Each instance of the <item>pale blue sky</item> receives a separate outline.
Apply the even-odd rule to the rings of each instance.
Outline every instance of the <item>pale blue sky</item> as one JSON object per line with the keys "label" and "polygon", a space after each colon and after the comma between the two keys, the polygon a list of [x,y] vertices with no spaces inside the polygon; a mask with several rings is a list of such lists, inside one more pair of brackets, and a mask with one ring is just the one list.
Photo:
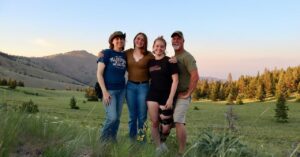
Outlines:
{"label": "pale blue sky", "polygon": [[158,35],[163,35],[168,42],[168,55],[174,55],[170,42],[170,35],[175,30],[182,30],[186,38],[185,48],[192,53],[198,61],[200,76],[211,76],[221,78],[225,78],[230,71],[236,79],[241,74],[254,75],[265,68],[273,69],[274,67],[283,68],[300,65],[300,0],[257,0],[195,1],[160,1],[156,0],[146,1],[130,0],[126,1],[118,0],[110,1],[42,0],[0,0],[0,51],[11,54],[27,56],[43,56],[75,50],[86,50],[91,53],[95,54],[101,49],[108,47],[107,39],[113,31],[120,30],[127,33],[126,49],[132,47],[132,40],[136,33],[145,32],[149,39],[149,50],[151,50],[153,41]]}

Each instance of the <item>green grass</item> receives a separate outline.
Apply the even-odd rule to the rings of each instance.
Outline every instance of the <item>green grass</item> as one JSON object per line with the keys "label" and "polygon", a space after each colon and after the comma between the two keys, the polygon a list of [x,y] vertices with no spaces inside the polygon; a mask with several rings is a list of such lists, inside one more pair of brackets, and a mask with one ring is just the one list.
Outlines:
{"label": "green grass", "polygon": [[[48,90],[23,87],[19,87],[15,90],[10,90],[6,87],[0,86],[0,105],[7,102],[9,110],[13,110],[23,102],[31,100],[39,106],[39,113],[34,115],[20,114],[14,111],[0,112],[0,152],[5,155],[15,152],[17,148],[30,147],[37,147],[42,150],[44,156],[70,156],[83,153],[92,154],[96,156],[101,156],[100,146],[97,141],[100,127],[104,121],[105,115],[101,102],[87,102],[83,92],[56,90]],[[289,116],[288,123],[284,124],[276,122],[275,116],[275,104],[274,99],[266,102],[248,102],[243,105],[237,105],[233,106],[234,113],[237,115],[236,125],[237,131],[231,134],[236,135],[250,149],[257,152],[258,156],[288,156],[295,151],[294,155],[300,152],[297,146],[300,141],[300,103],[289,100],[287,104],[289,108],[288,114]],[[228,107],[225,102],[221,102],[199,101],[201,102],[193,102],[189,108],[187,116],[188,148],[192,146],[194,141],[204,132],[211,131],[221,134],[228,131],[227,129],[228,125],[224,115]],[[129,149],[136,154],[148,154],[146,156],[153,156],[153,152],[154,148],[153,144],[145,144],[148,146],[140,146],[132,147],[127,138],[128,128],[127,129],[128,115],[126,104],[124,104],[119,133],[119,143],[123,144],[115,145],[106,149],[110,153],[115,153],[108,156],[118,156],[125,152],[130,153]],[[174,128],[168,141],[168,145],[172,147],[170,152],[176,152],[176,145],[175,130]],[[80,110],[74,110],[70,109],[69,103],[72,96],[76,98]],[[200,110],[193,110],[195,106]]]}

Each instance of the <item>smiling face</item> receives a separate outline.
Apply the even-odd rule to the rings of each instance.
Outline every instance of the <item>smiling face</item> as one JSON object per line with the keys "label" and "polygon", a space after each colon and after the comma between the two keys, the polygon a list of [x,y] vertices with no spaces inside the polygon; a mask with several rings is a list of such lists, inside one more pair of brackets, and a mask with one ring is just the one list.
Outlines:
{"label": "smiling face", "polygon": [[114,38],[113,39],[112,41],[113,49],[117,51],[124,50],[125,43],[125,39],[119,36],[118,36]]}
{"label": "smiling face", "polygon": [[165,55],[166,46],[165,42],[161,39],[156,39],[153,45],[153,50],[154,54],[158,56]]}
{"label": "smiling face", "polygon": [[177,35],[176,35],[174,36],[173,36],[171,41],[172,43],[172,45],[175,51],[181,51],[185,48],[183,46],[184,44],[184,39],[181,37]]}
{"label": "smiling face", "polygon": [[146,39],[144,35],[140,33],[140,34],[137,35],[134,40],[134,47],[142,49],[144,49],[146,45]]}

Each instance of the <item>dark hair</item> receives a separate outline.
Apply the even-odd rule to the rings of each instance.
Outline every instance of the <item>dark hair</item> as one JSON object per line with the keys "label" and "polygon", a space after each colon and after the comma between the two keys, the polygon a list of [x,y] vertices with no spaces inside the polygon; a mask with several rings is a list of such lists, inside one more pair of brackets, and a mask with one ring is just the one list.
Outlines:
{"label": "dark hair", "polygon": [[148,51],[147,49],[148,45],[148,39],[145,33],[141,32],[138,32],[140,33],[137,33],[133,40],[134,48],[136,47],[135,42],[135,38],[136,40],[137,36],[142,35],[145,41],[144,46],[144,50],[143,54],[145,55]]}
{"label": "dark hair", "polygon": [[[114,38],[120,37],[120,38],[125,40],[126,36],[126,33],[122,33],[121,31],[116,31],[110,35],[109,40],[109,48],[112,49],[114,48],[114,46],[112,42]],[[122,49],[123,51],[125,47],[125,43],[124,46],[123,45]]]}

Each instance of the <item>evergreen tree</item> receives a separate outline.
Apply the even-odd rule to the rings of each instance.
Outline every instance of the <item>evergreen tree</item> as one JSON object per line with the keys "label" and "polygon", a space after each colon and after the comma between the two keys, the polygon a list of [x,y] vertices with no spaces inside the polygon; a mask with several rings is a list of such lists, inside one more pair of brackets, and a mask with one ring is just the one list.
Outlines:
{"label": "evergreen tree", "polygon": [[201,97],[201,92],[200,88],[196,88],[192,95],[193,100],[197,100],[196,101],[200,99]]}
{"label": "evergreen tree", "polygon": [[201,86],[201,97],[206,98],[208,98],[209,92],[209,85],[207,80],[204,80]]}
{"label": "evergreen tree", "polygon": [[220,83],[218,82],[213,82],[212,85],[212,89],[209,91],[211,91],[210,94],[210,99],[213,101],[217,101],[218,97],[219,87],[220,89]]}
{"label": "evergreen tree", "polygon": [[274,96],[275,92],[275,84],[273,76],[273,74],[267,69],[266,68],[263,76],[263,83],[265,86],[266,93],[266,97],[269,97]]}
{"label": "evergreen tree", "polygon": [[255,93],[257,88],[257,83],[256,79],[251,79],[247,90],[247,97],[250,98],[255,98],[255,94],[256,95]]}
{"label": "evergreen tree", "polygon": [[4,77],[1,81],[1,85],[4,86],[8,85],[7,84],[7,81]]}
{"label": "evergreen tree", "polygon": [[242,98],[243,100],[243,95],[241,94],[240,93],[237,97],[236,104],[240,105],[244,104]]}
{"label": "evergreen tree", "polygon": [[227,79],[228,84],[229,83],[232,83],[233,79],[232,80],[232,75],[233,74],[229,73]]}
{"label": "evergreen tree", "polygon": [[276,87],[276,96],[280,95],[278,94],[283,94],[286,99],[289,95],[288,91],[288,87],[285,82],[285,76],[283,72],[280,74],[280,75],[278,83]]}
{"label": "evergreen tree", "polygon": [[80,108],[76,105],[77,103],[77,102],[74,96],[72,96],[71,100],[70,98],[70,103],[69,104],[71,109],[78,109]]}
{"label": "evergreen tree", "polygon": [[220,87],[218,95],[218,98],[221,100],[225,100],[226,96],[225,98],[224,84],[221,84]]}
{"label": "evergreen tree", "polygon": [[243,94],[245,93],[246,89],[246,81],[244,76],[242,75],[239,79],[237,84],[238,88],[238,93]]}
{"label": "evergreen tree", "polygon": [[288,107],[286,105],[286,99],[284,95],[284,93],[278,93],[276,106],[275,113],[275,117],[278,123],[279,122],[283,122],[284,123],[289,121],[287,121],[288,117]]}
{"label": "evergreen tree", "polygon": [[8,84],[9,88],[11,89],[15,89],[17,85],[17,81],[15,80],[9,79]]}
{"label": "evergreen tree", "polygon": [[225,104],[230,105],[234,104],[234,98],[232,93],[229,93],[228,97],[227,98],[227,103]]}
{"label": "evergreen tree", "polygon": [[257,99],[262,102],[263,101],[264,101],[266,97],[266,93],[264,85],[262,82],[260,82],[257,89],[256,95],[256,99]]}
{"label": "evergreen tree", "polygon": [[20,81],[17,83],[17,86],[22,87],[24,87],[24,82]]}

